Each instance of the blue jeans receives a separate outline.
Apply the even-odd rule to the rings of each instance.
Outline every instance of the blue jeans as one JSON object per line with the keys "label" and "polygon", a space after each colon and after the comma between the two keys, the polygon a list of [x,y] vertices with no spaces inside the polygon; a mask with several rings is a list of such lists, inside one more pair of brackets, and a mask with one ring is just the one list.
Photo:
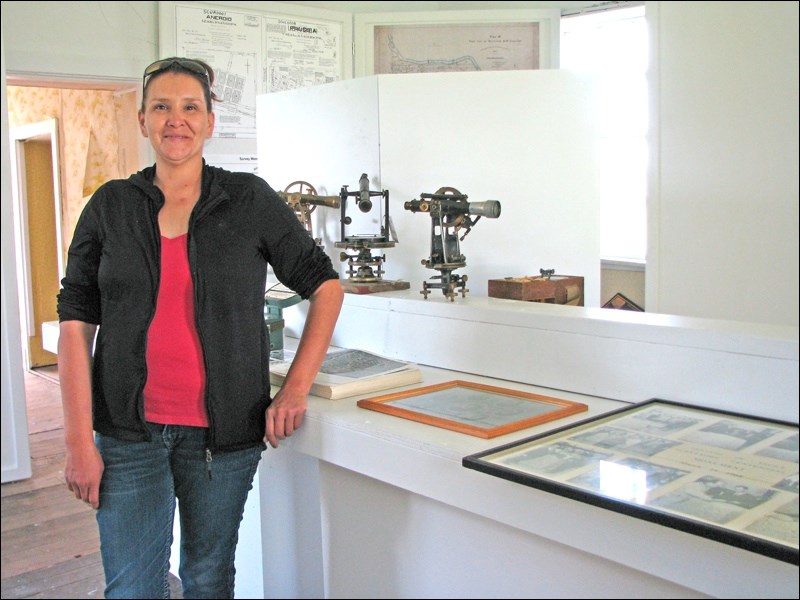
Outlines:
{"label": "blue jeans", "polygon": [[179,574],[185,598],[233,598],[235,570],[234,561],[239,529],[246,501],[265,445],[234,452],[216,452],[207,461],[205,428],[147,423],[153,439],[149,442],[131,442],[97,434],[96,443],[105,464],[100,490],[100,506],[96,514],[100,534],[101,552],[106,581],[105,598],[169,598],[168,576],[176,498],[179,506],[181,534]]}

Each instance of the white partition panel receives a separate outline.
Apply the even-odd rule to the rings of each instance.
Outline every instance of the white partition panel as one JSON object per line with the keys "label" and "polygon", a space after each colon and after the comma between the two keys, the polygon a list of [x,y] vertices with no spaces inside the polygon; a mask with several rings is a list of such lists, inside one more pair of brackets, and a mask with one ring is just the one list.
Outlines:
{"label": "white partition panel", "polygon": [[467,274],[470,294],[487,297],[489,279],[539,274],[539,269],[555,269],[557,273],[584,276],[586,306],[599,306],[599,241],[592,86],[590,82],[564,70],[418,74],[379,77],[382,180],[396,200],[394,218],[400,240],[399,249],[387,254],[387,273],[410,281],[412,290],[421,290],[423,281],[439,272],[421,266],[421,260],[430,254],[430,216],[404,210],[402,202],[452,186],[475,202],[499,200],[503,209],[497,220],[482,218],[459,246],[468,264],[457,272]]}
{"label": "white partition panel", "polygon": [[[473,202],[499,200],[503,209],[498,219],[481,218],[459,245],[467,264],[454,273],[468,276],[468,295],[487,296],[489,279],[539,274],[541,268],[585,278],[585,305],[599,306],[600,272],[593,87],[590,81],[566,70],[380,75],[262,96],[258,100],[259,173],[277,189],[297,179],[309,181],[320,194],[337,194],[344,184],[357,191],[360,174],[368,173],[372,191],[389,191],[390,215],[398,239],[396,246],[385,249],[385,280],[409,280],[412,290],[421,290],[423,281],[441,274],[420,264],[431,254],[431,217],[425,213],[410,213],[403,203],[444,187],[455,188]],[[323,242],[336,264],[340,261],[332,243],[340,239],[340,212],[332,209],[315,210],[315,235],[324,229]],[[348,229],[347,235],[378,233],[382,216],[375,205],[363,230]],[[348,207],[348,216],[364,217]]]}

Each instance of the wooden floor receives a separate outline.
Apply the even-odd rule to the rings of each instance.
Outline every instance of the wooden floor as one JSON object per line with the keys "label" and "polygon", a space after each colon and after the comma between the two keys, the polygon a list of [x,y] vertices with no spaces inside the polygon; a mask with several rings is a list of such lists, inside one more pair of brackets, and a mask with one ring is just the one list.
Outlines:
{"label": "wooden floor", "polygon": [[[63,478],[64,456],[64,440],[60,396],[56,367],[49,367],[25,374],[29,435],[33,477],[27,480],[2,484],[2,576],[1,595],[3,599],[26,598],[104,598],[104,582],[94,510],[88,505],[76,499],[67,489]],[[182,598],[179,579],[172,578],[172,598]]]}

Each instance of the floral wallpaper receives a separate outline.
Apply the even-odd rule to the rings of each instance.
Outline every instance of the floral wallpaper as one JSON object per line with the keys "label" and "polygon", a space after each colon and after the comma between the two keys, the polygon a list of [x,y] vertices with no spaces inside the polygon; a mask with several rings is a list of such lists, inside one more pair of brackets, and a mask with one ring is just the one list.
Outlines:
{"label": "floral wallpaper", "polygon": [[61,192],[64,252],[70,243],[75,224],[85,204],[93,192],[108,179],[126,177],[139,167],[130,163],[125,157],[136,158],[135,148],[131,151],[130,144],[137,134],[135,92],[123,93],[102,90],[60,89],[39,87],[7,86],[9,128],[55,118],[58,122]]}

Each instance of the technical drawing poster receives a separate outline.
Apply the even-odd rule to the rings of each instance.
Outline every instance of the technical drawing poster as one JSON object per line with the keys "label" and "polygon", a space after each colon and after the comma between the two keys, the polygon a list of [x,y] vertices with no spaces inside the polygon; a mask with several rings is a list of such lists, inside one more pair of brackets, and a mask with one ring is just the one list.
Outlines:
{"label": "technical drawing poster", "polygon": [[338,50],[341,40],[341,26],[334,23],[317,23],[220,9],[189,6],[175,6],[176,55],[204,60],[214,68],[216,77],[214,91],[219,101],[215,104],[216,120],[214,138],[256,139],[256,97],[260,94],[339,80],[341,72],[341,57]]}
{"label": "technical drawing poster", "polygon": [[260,58],[263,54],[263,37],[260,17],[226,10],[177,6],[176,11],[176,55],[204,60],[215,70],[214,91],[219,101],[215,104],[216,120],[214,137],[231,138],[256,138],[255,113],[256,95],[264,90],[259,81]]}
{"label": "technical drawing poster", "polygon": [[273,92],[337,81],[340,77],[339,41],[341,37],[341,29],[340,25],[314,23],[283,18],[265,18],[266,40],[266,92]]}

